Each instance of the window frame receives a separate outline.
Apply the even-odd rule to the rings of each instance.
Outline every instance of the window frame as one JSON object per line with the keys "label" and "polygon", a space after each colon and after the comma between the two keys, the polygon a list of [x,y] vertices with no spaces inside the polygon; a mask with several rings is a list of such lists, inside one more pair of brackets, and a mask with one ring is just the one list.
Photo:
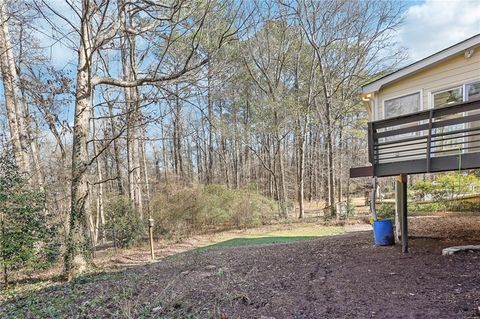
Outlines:
{"label": "window frame", "polygon": [[[387,98],[382,98],[382,100],[381,104],[383,113],[382,115],[382,119],[384,119],[395,118],[393,117],[389,117],[387,118],[385,115],[386,106],[386,102],[396,99],[409,96],[411,95],[418,94],[419,96],[419,107],[418,111],[406,113],[398,116],[401,116],[411,114],[422,111],[423,109],[423,89],[419,89],[421,90],[417,90]],[[411,124],[405,124],[397,127],[389,128],[385,128],[385,130],[400,128],[405,126],[409,126]],[[386,141],[390,138],[386,137],[381,139],[381,141]],[[416,132],[414,133],[407,133],[416,135],[420,133]]]}
{"label": "window frame", "polygon": [[[467,83],[463,84],[464,88],[464,96],[463,98],[464,102],[470,101],[469,98],[468,91],[469,87],[476,84],[480,84],[480,79],[478,79]],[[478,98],[479,100],[480,98],[480,97]]]}
{"label": "window frame", "polygon": [[[457,90],[461,90],[461,101],[455,103],[463,103],[465,100],[465,84],[458,84],[460,85],[456,85],[441,89],[432,91],[430,93],[430,108],[435,108],[434,101],[435,103],[435,95],[438,94],[450,91]],[[460,144],[462,148],[461,154],[466,153],[463,149],[465,142],[465,138],[463,135],[460,137],[458,137],[458,142],[462,143]],[[439,147],[440,150],[445,150],[449,145],[439,144],[441,145],[437,145],[434,147]],[[467,124],[463,123],[461,125],[461,129],[465,129],[466,125]],[[448,104],[437,107],[438,108],[448,107]],[[436,155],[435,153],[431,156],[436,157],[438,156],[440,157],[443,155]],[[455,153],[455,151],[454,147],[450,150]],[[464,111],[463,115],[465,116],[466,114]]]}
{"label": "window frame", "polygon": [[[428,102],[428,109],[434,109],[434,95],[440,93],[451,90],[456,89],[462,89],[462,100],[460,103],[469,102],[468,89],[470,85],[471,85],[480,83],[480,79],[473,79],[468,81],[448,86],[444,86],[440,88],[433,89],[429,91]],[[461,144],[463,148],[465,141],[466,143],[465,137],[459,137],[459,138],[463,144]],[[462,150],[461,154],[465,154],[467,150]],[[466,123],[464,123],[462,128],[466,128]],[[466,116],[468,112],[464,112],[463,115]],[[446,106],[441,106],[444,107]]]}
{"label": "window frame", "polygon": [[[417,112],[423,111],[423,88],[419,90],[411,91],[411,92],[391,97],[390,97],[386,99],[382,99],[382,109],[383,113],[382,115],[383,119],[388,119],[385,115],[386,106],[385,103],[389,101],[405,97],[416,94],[419,94],[419,107],[418,111],[407,113],[398,116],[401,116],[409,114],[413,114]],[[394,117],[390,117],[388,118],[392,118]]]}
{"label": "window frame", "polygon": [[[429,109],[433,109],[435,107],[434,104],[434,95],[456,89],[462,89],[462,99],[459,103],[465,102],[465,90],[466,84],[458,84],[452,86],[444,87],[440,89],[436,89],[429,92]],[[439,107],[445,107],[446,105]]]}

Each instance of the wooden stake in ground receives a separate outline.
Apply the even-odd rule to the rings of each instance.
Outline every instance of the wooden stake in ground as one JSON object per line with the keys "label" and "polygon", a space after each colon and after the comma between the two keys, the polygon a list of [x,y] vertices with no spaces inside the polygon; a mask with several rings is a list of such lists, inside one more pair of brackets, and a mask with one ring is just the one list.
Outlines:
{"label": "wooden stake in ground", "polygon": [[153,223],[154,221],[150,216],[149,221],[149,238],[150,244],[151,260],[154,260],[155,258],[154,252],[153,235]]}

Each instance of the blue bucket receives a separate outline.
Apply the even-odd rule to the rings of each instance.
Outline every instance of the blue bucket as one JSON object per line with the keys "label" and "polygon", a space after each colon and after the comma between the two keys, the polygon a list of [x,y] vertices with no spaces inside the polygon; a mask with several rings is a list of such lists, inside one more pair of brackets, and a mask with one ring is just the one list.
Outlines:
{"label": "blue bucket", "polygon": [[394,240],[393,225],[391,220],[389,219],[385,219],[387,220],[378,220],[373,222],[374,243],[377,245],[384,246],[394,245]]}

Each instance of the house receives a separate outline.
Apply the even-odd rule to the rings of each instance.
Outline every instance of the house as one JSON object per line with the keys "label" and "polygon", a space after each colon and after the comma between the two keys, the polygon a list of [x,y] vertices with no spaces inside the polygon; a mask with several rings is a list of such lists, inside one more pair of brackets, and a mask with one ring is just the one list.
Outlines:
{"label": "house", "polygon": [[362,98],[369,111],[371,121],[385,119],[442,106],[452,102],[460,102],[480,98],[480,34],[472,37],[387,75],[365,85],[361,89]]}
{"label": "house", "polygon": [[[361,89],[361,96],[369,113],[368,135],[369,159],[371,166],[351,168],[350,177],[371,177],[398,176],[396,197],[397,209],[402,215],[402,233],[407,234],[406,215],[406,182],[408,174],[414,174],[480,168],[480,33],[472,37],[414,63],[364,85]],[[401,236],[405,253],[408,249],[408,243],[403,241],[408,236]]]}

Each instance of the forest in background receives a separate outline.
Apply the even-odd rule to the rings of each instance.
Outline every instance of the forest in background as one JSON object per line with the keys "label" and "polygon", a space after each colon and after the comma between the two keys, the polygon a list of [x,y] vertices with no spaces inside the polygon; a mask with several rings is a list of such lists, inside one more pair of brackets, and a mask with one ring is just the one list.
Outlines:
{"label": "forest in background", "polygon": [[[395,1],[282,0],[258,1],[215,0],[127,1],[118,0],[10,1],[0,0],[0,65],[3,85],[2,106],[0,112],[2,165],[0,182],[2,225],[5,235],[25,209],[25,201],[33,203],[29,209],[32,230],[42,226],[49,231],[41,236],[33,231],[19,231],[31,235],[26,246],[33,248],[17,262],[21,264],[38,251],[38,247],[58,247],[59,254],[42,254],[51,258],[63,257],[66,278],[72,278],[86,270],[91,262],[95,245],[108,239],[109,223],[131,226],[129,234],[141,233],[136,224],[143,225],[157,213],[158,229],[173,218],[183,218],[183,226],[188,227],[213,207],[222,207],[217,216],[226,215],[238,226],[252,221],[241,220],[249,212],[259,212],[251,220],[262,223],[262,212],[275,211],[279,218],[304,217],[305,202],[322,201],[335,219],[337,203],[347,202],[353,187],[348,177],[348,167],[366,164],[366,132],[367,112],[357,93],[361,85],[398,67],[405,58],[405,51],[395,42],[395,31],[401,23],[403,7]],[[61,45],[71,62],[61,67],[50,55],[54,45]],[[169,209],[170,201],[175,197],[185,205],[179,209]],[[208,218],[201,219],[201,224],[216,224]]]}

